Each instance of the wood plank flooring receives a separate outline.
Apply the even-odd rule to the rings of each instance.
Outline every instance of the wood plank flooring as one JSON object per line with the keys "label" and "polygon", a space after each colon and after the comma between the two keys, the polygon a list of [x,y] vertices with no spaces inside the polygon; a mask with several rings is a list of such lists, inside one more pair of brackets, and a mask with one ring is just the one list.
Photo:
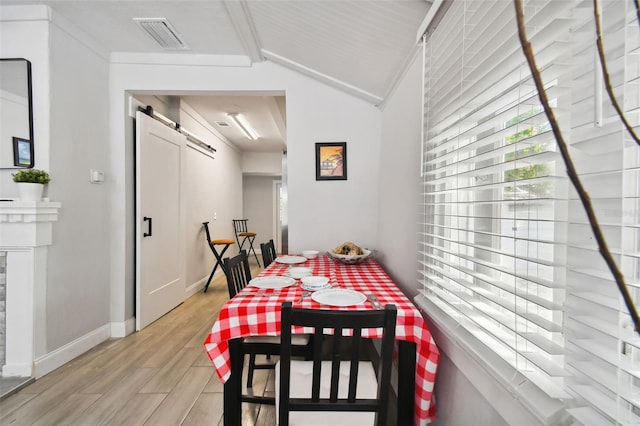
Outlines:
{"label": "wood plank flooring", "polygon": [[[218,314],[220,307],[229,299],[224,275],[218,274],[206,293],[199,292],[146,328],[125,338],[108,340],[56,370],[0,401],[0,425],[221,425],[223,416],[223,387],[203,347],[203,343]],[[243,426],[275,425],[275,406],[243,404]],[[256,370],[253,389],[256,394],[274,395],[273,370]],[[261,270],[252,262],[252,275],[256,276]]]}
{"label": "wood plank flooring", "polygon": [[[199,292],[146,328],[125,338],[108,340],[54,371],[0,401],[0,425],[62,425],[76,426],[111,425],[181,426],[223,425],[223,387],[203,347],[203,343],[222,306],[228,299],[228,292],[224,275],[219,274],[210,285],[207,293]],[[243,403],[243,426],[275,426],[275,406]],[[256,395],[274,396],[275,390],[273,370],[256,370],[254,374],[253,391]],[[390,403],[389,426],[395,426],[396,400],[392,393]],[[252,277],[261,271],[254,259],[251,263]]]}

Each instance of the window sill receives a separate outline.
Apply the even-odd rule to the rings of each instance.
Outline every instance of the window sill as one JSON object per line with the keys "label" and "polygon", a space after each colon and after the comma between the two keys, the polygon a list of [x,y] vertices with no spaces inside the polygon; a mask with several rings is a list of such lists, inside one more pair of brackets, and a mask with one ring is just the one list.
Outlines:
{"label": "window sill", "polygon": [[496,411],[510,424],[523,424],[523,420],[527,418],[544,425],[560,424],[568,415],[562,401],[548,396],[524,376],[480,342],[470,333],[424,296],[419,295],[414,298],[415,304],[421,311],[441,352],[445,354],[456,367],[491,404]]}

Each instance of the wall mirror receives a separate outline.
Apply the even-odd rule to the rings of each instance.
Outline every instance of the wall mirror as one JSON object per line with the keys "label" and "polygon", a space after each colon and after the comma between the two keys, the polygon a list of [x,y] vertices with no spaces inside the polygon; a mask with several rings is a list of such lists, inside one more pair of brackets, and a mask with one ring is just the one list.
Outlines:
{"label": "wall mirror", "polygon": [[10,58],[8,59],[0,59],[0,168],[34,167],[33,115],[31,71],[31,62],[22,58]]}

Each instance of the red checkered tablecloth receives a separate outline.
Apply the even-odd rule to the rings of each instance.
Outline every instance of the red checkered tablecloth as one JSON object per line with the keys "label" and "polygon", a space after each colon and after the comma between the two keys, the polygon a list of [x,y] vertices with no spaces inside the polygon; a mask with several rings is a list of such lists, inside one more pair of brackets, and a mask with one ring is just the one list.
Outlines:
{"label": "red checkered tablecloth", "polygon": [[[360,265],[344,265],[324,255],[297,265],[311,267],[314,275],[327,276],[333,287],[347,288],[364,293],[372,293],[376,295],[383,306],[388,303],[395,304],[397,309],[396,339],[414,342],[417,350],[415,383],[416,387],[415,410],[415,424],[426,424],[435,420],[436,410],[433,393],[437,367],[439,359],[439,351],[419,311],[390,278],[375,259],[370,259]],[[293,301],[295,307],[323,309],[349,309],[358,310],[371,309],[371,304],[366,301],[361,304],[344,307],[334,307],[318,303],[310,297],[305,297],[301,303],[297,303],[303,291],[299,284],[281,289],[262,289],[252,286],[248,286],[223,306],[218,317],[204,343],[205,348],[222,382],[226,382],[230,376],[231,365],[228,340],[253,335],[280,335],[280,306],[285,301]],[[290,265],[275,261],[261,272],[260,276],[284,276]],[[294,332],[303,333],[310,330],[294,330]]]}

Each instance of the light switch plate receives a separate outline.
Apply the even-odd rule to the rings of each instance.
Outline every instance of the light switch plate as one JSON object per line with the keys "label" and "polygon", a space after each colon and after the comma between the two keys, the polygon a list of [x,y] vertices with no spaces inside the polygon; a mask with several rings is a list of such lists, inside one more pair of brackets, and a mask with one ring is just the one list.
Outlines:
{"label": "light switch plate", "polygon": [[97,170],[92,170],[94,169],[90,170],[90,182],[93,183],[100,183],[104,182],[104,172]]}

